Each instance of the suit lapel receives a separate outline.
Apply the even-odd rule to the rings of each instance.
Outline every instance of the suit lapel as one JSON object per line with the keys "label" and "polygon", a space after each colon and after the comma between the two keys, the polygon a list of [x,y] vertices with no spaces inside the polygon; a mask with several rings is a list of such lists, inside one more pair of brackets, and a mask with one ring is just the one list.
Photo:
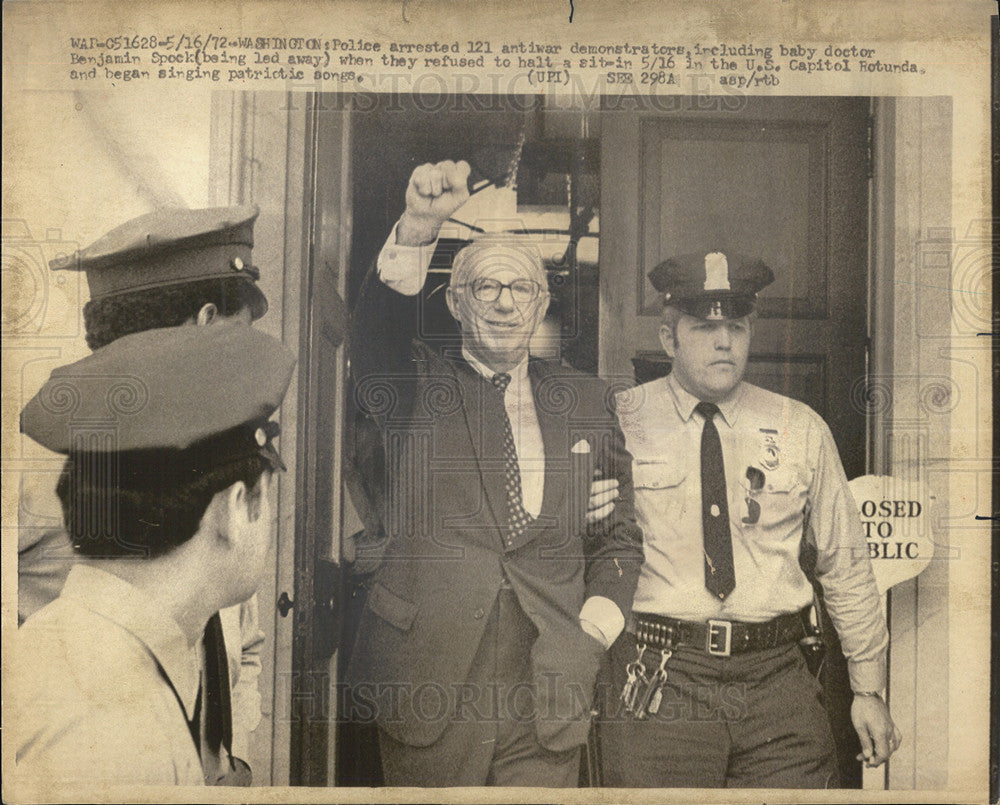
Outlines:
{"label": "suit lapel", "polygon": [[[551,402],[546,402],[548,395],[545,389],[546,379],[552,377],[547,364],[539,360],[530,360],[529,365],[529,374],[536,413],[542,437],[545,455],[545,468],[543,498],[541,514],[547,524],[553,516],[558,517],[566,497],[568,476],[570,472],[568,446],[568,429],[566,417],[554,410]],[[555,391],[549,387],[548,392]]]}
{"label": "suit lapel", "polygon": [[[495,522],[502,528],[507,521],[507,501],[503,481],[503,458],[500,448],[503,438],[503,405],[499,397],[495,399],[485,396],[492,391],[485,380],[462,359],[445,360],[457,380],[463,397],[463,412],[474,457],[481,473],[487,472],[500,482],[484,481],[482,485]],[[529,377],[545,454],[545,467],[543,499],[538,526],[545,526],[565,520],[561,513],[565,505],[571,468],[568,442],[569,434],[567,417],[550,403],[546,403],[546,380],[553,383],[553,375],[544,361],[532,360],[529,364]]]}
{"label": "suit lapel", "polygon": [[[482,377],[461,358],[448,361],[457,379],[463,398],[463,410],[474,457],[479,468],[485,496],[496,523],[502,528],[508,522],[507,502],[503,481],[503,455],[499,447],[503,442],[502,400],[488,398],[487,394],[493,391]],[[485,478],[486,474],[493,476],[494,483]]]}

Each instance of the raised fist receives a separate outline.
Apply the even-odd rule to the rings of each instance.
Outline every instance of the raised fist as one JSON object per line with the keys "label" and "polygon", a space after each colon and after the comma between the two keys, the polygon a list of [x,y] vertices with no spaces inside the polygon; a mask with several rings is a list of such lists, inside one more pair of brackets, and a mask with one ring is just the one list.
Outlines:
{"label": "raised fist", "polygon": [[415,168],[410,178],[406,192],[406,209],[397,228],[397,243],[410,246],[425,244],[434,240],[443,224],[469,197],[467,182],[471,167],[465,162],[443,161],[436,164],[426,163]]}

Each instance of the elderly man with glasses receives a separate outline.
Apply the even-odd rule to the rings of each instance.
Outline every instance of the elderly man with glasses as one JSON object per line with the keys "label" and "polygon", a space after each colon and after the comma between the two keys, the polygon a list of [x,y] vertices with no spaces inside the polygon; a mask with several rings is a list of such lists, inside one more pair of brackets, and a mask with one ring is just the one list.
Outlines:
{"label": "elderly man with glasses", "polygon": [[[549,295],[543,261],[526,237],[507,233],[482,236],[457,253],[445,299],[460,327],[459,341],[432,344],[421,338],[420,293],[440,226],[467,200],[468,164],[447,162],[417,167],[409,180],[405,212],[364,285],[353,316],[352,365],[358,404],[379,423],[386,450],[386,545],[368,594],[347,676],[354,716],[375,718],[387,785],[452,786],[487,785],[576,786],[598,662],[624,627],[642,560],[641,536],[631,509],[631,466],[604,382],[556,364],[529,357],[529,343],[549,308]],[[588,527],[585,509],[593,471],[618,479],[621,497],[609,518]]]}

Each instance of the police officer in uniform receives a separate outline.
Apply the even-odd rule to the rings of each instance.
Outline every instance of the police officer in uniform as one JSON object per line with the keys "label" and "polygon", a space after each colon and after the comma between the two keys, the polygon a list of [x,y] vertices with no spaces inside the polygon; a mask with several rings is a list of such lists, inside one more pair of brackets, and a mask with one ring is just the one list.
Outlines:
{"label": "police officer in uniform", "polygon": [[845,654],[854,698],[851,715],[868,766],[885,763],[901,739],[883,699],[888,637],[858,513],[828,427],[809,406],[744,382],[757,293],[774,279],[771,270],[759,260],[713,251],[661,262],[648,276],[665,301],[660,340],[673,365],[669,375],[618,395],[618,415],[634,465],[636,515],[645,536],[645,557],[627,630],[613,647],[605,691],[610,694],[601,728],[605,785],[625,787],[830,787],[837,786],[834,745],[818,682],[807,668],[798,643],[806,634],[813,590],[798,562],[802,534],[817,550],[816,572]]}
{"label": "police officer in uniform", "polygon": [[67,456],[57,487],[66,529],[77,557],[58,598],[38,611],[17,632],[18,645],[9,668],[19,783],[37,794],[88,784],[205,784],[202,765],[206,752],[223,757],[231,753],[232,733],[219,612],[253,596],[266,566],[272,539],[271,478],[282,465],[272,442],[279,428],[269,419],[284,397],[296,358],[275,339],[241,324],[229,322],[210,327],[166,327],[125,336],[76,363],[58,369],[22,412],[21,430],[47,448]]}
{"label": "police officer in uniform", "polygon": [[[52,271],[81,271],[86,274],[90,299],[82,310],[88,347],[96,350],[132,333],[164,327],[211,325],[228,321],[249,324],[267,312],[267,300],[258,285],[259,271],[252,263],[253,230],[259,209],[248,205],[202,209],[162,208],[119,225],[82,250],[51,260]],[[20,490],[18,544],[18,615],[19,624],[58,595],[76,558],[65,530],[51,473],[25,473]],[[228,758],[202,757],[207,782],[214,784],[249,784],[251,777],[248,763],[250,735],[262,716],[258,680],[264,635],[259,626],[256,596],[220,613],[227,653],[233,717],[235,774]]]}

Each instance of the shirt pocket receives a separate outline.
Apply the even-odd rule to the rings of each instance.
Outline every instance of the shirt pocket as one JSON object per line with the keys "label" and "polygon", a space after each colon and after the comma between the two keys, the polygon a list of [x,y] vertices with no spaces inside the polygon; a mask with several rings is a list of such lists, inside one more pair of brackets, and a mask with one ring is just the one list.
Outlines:
{"label": "shirt pocket", "polygon": [[675,520],[683,515],[685,510],[689,471],[687,465],[682,461],[648,461],[636,460],[633,464],[633,481],[638,517],[649,522],[662,522]]}
{"label": "shirt pocket", "polygon": [[762,483],[744,475],[741,479],[741,491],[744,499],[740,501],[741,523],[743,529],[754,533],[760,538],[766,539],[787,537],[790,533],[789,529],[801,527],[805,488],[800,479],[799,473],[792,467],[784,467],[774,470],[760,470],[764,477]]}

